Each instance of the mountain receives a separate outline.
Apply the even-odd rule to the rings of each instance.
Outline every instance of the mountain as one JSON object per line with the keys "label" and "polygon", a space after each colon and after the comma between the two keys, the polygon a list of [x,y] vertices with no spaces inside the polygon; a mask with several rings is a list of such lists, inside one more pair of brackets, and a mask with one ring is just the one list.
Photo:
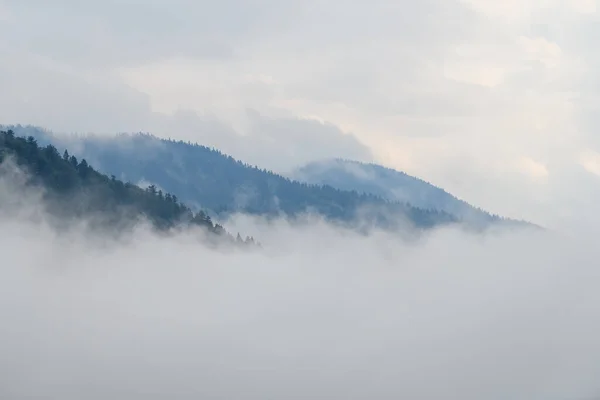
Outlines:
{"label": "mountain", "polygon": [[[103,227],[122,228],[130,227],[142,218],[147,219],[158,231],[167,231],[171,229],[185,227],[202,227],[214,237],[221,237],[233,240],[232,236],[221,226],[212,222],[211,218],[202,211],[194,213],[191,209],[179,201],[176,196],[158,189],[152,185],[145,189],[99,173],[83,157],[80,161],[66,150],[61,154],[55,146],[49,144],[44,147],[40,146],[33,136],[17,137],[12,130],[0,131],[0,163],[10,160],[27,173],[26,187],[37,187],[42,189],[44,205],[49,213],[63,222],[82,217],[94,222]],[[246,242],[253,243],[253,238],[247,238]]]}
{"label": "mountain", "polygon": [[102,172],[133,183],[142,185],[153,184],[164,191],[174,193],[184,202],[194,207],[203,207],[221,218],[236,212],[267,216],[287,215],[296,216],[309,211],[333,221],[349,224],[359,223],[394,229],[408,224],[418,228],[428,228],[444,224],[460,222],[458,218],[448,212],[421,209],[404,203],[390,201],[375,195],[337,189],[330,186],[314,185],[291,180],[273,172],[243,163],[214,149],[192,143],[158,138],[148,134],[124,134],[111,137],[90,135],[59,135],[31,126],[12,126],[16,133],[22,136],[34,136],[38,141],[64,147],[93,164]]}
{"label": "mountain", "polygon": [[493,222],[499,217],[475,207],[457,198],[444,190],[425,181],[402,172],[378,165],[340,159],[332,159],[313,162],[297,169],[290,176],[295,179],[311,184],[328,185],[343,190],[352,190],[362,193],[374,194],[390,201],[404,202],[420,208],[441,210],[456,216],[462,220],[477,223]]}

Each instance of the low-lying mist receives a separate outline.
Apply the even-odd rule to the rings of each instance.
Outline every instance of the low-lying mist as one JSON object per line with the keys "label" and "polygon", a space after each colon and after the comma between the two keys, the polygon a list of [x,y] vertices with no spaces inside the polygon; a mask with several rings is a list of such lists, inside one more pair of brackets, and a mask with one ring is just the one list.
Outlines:
{"label": "low-lying mist", "polygon": [[[298,225],[239,217],[226,227],[251,234],[264,244],[263,250],[227,252],[202,246],[192,231],[171,237],[158,236],[142,226],[126,241],[104,240],[77,227],[58,233],[40,218],[32,219],[17,213],[2,213],[0,224],[0,399],[229,399],[474,399],[587,399],[600,394],[600,288],[599,252],[585,240],[566,239],[543,232],[500,233],[484,235],[465,234],[449,229],[436,231],[412,242],[384,232],[364,235],[343,231],[318,220]],[[30,206],[36,201],[21,199]]]}

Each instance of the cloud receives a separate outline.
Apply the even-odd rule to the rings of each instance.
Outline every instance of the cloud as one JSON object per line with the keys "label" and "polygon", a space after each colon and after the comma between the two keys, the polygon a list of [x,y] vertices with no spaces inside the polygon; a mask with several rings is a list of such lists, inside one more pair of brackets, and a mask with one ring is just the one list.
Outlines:
{"label": "cloud", "polygon": [[111,0],[103,2],[91,1],[58,0],[51,5],[45,1],[33,0],[18,1],[8,0],[5,4],[12,9],[19,22],[12,27],[12,34],[16,45],[26,50],[82,67],[112,67],[149,62],[166,57],[174,57],[184,54],[203,59],[217,59],[233,57],[233,50],[231,41],[259,28],[265,17],[277,10],[277,2],[260,1],[240,2],[230,0],[218,3],[205,1],[190,2],[186,0],[164,1],[141,1],[137,0],[125,2]]}
{"label": "cloud", "polygon": [[597,152],[587,150],[581,154],[580,163],[587,171],[595,175],[600,176],[600,154]]}
{"label": "cloud", "polygon": [[1,2],[0,4],[0,22],[5,23],[10,21],[12,17],[11,13],[8,10]]}
{"label": "cloud", "polygon": [[597,0],[577,0],[572,2],[572,7],[579,12],[585,14],[595,14],[597,11],[598,6],[597,4]]}
{"label": "cloud", "polygon": [[142,121],[149,116],[149,101],[148,96],[125,87],[105,72],[91,72],[75,68],[65,64],[14,49],[3,52],[8,59],[13,61],[0,65],[0,83],[5,90],[0,98],[2,106],[0,117],[4,122],[43,125],[58,130],[87,132],[91,131],[104,132],[117,132],[123,129],[136,129]]}
{"label": "cloud", "polygon": [[[369,236],[343,231],[316,220],[299,225],[240,216],[227,227],[254,234],[264,245],[263,251],[238,253],[206,249],[189,233],[169,238],[155,236],[141,227],[125,242],[88,235],[76,227],[57,233],[42,221],[32,222],[10,213],[1,215],[0,318],[4,322],[0,331],[0,396],[17,400],[39,396],[49,399],[156,399],[173,398],[300,399],[309,398],[392,399],[403,398],[436,399],[447,397],[466,399],[585,398],[598,394],[597,293],[599,275],[595,267],[599,252],[584,235],[573,239],[538,233],[493,234],[476,237],[444,229],[411,243],[393,235],[374,232]],[[16,192],[5,178],[0,182],[0,195],[14,196]]]}
{"label": "cloud", "polygon": [[465,0],[464,2],[480,12],[490,17],[509,21],[513,23],[526,23],[538,16],[546,16],[549,14],[559,13],[592,14],[596,12],[596,0],[577,0],[573,1],[553,0],[526,0],[522,1],[516,0],[508,0],[504,1],[494,0]]}
{"label": "cloud", "polygon": [[277,170],[284,172],[284,165],[302,165],[314,160],[336,157],[336,154],[343,154],[349,158],[364,161],[372,161],[372,156],[370,150],[356,139],[354,135],[342,132],[339,128],[332,124],[308,118],[267,118],[255,112],[250,112],[250,132],[247,138],[247,142],[252,142],[255,147],[261,151],[255,158],[257,164],[277,165]]}
{"label": "cloud", "polygon": [[534,180],[543,180],[548,177],[549,173],[545,165],[529,158],[524,157],[520,161],[519,166],[522,171],[529,176]]}
{"label": "cloud", "polygon": [[[368,161],[372,159],[370,150],[349,133],[343,132],[333,125],[282,113],[270,116],[262,115],[251,109],[229,117],[218,109],[212,114],[209,109],[203,113],[187,109],[177,109],[171,114],[153,110],[149,96],[127,86],[117,80],[113,76],[104,74],[88,74],[70,70],[61,64],[50,63],[41,67],[40,60],[30,57],[21,57],[17,65],[8,63],[0,67],[0,84],[14,95],[0,97],[0,120],[11,123],[29,123],[51,128],[59,132],[69,132],[111,134],[119,132],[150,132],[160,136],[193,141],[209,146],[213,146],[244,161],[283,172],[292,167],[320,158],[335,157],[341,154],[346,157]],[[13,52],[10,56],[19,57],[22,53]]]}
{"label": "cloud", "polygon": [[561,58],[561,48],[555,43],[551,42],[544,38],[540,37],[536,37],[534,38],[522,36],[519,41],[525,53],[530,55],[532,61],[539,61],[549,68],[556,66],[556,60]]}

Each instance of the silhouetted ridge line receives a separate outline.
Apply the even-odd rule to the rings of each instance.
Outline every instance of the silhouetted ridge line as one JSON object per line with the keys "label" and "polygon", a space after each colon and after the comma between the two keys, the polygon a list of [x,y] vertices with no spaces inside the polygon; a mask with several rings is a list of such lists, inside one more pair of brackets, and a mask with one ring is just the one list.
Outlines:
{"label": "silhouetted ridge line", "polygon": [[254,238],[248,237],[243,241],[239,233],[235,239],[221,225],[214,223],[205,211],[194,212],[174,195],[151,185],[143,189],[131,183],[126,183],[118,179],[113,175],[109,177],[97,171],[83,158],[79,159],[65,150],[61,155],[56,147],[51,144],[41,147],[33,136],[25,138],[16,136],[12,130],[0,131],[0,164],[10,158],[21,168],[29,173],[27,185],[44,188],[44,200],[48,209],[52,215],[65,219],[102,216],[102,224],[107,227],[124,227],[136,219],[144,218],[151,222],[152,226],[160,231],[166,231],[177,228],[197,226],[209,233],[236,243],[254,244]]}

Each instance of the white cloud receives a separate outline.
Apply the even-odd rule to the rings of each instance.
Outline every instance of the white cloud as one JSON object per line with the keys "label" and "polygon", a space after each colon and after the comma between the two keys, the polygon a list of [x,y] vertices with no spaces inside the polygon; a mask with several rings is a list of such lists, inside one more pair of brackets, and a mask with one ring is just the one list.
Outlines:
{"label": "white cloud", "polygon": [[8,9],[0,1],[0,23],[6,23],[11,21],[12,17],[12,16]]}
{"label": "white cloud", "polygon": [[529,17],[534,10],[544,1],[542,0],[465,0],[463,1],[478,11],[490,16],[511,19],[521,19]]}
{"label": "white cloud", "polygon": [[[248,253],[212,250],[201,245],[194,233],[173,236],[155,235],[141,227],[121,241],[87,234],[75,227],[58,233],[44,224],[0,213],[0,320],[5,321],[0,330],[0,394],[14,400],[40,397],[51,400],[99,399],[182,399],[215,398],[249,400],[270,399],[438,399],[493,400],[541,398],[551,400],[590,398],[597,395],[600,351],[597,345],[597,330],[600,275],[597,268],[598,248],[592,244],[594,236],[558,237],[546,233],[474,236],[443,229],[412,244],[395,235],[374,232],[368,236],[338,230],[317,220],[302,224],[239,218],[227,227],[255,235],[265,245],[263,250]],[[15,187],[0,179],[0,199],[17,197]],[[20,205],[37,203],[29,195]]]}
{"label": "white cloud", "polygon": [[580,14],[592,14],[596,12],[597,0],[462,0],[467,4],[476,10],[492,18],[497,18],[514,23],[516,22],[525,24],[541,15],[556,13],[574,12]]}
{"label": "white cloud", "polygon": [[584,168],[589,172],[595,175],[600,176],[600,153],[593,151],[590,150],[582,152],[579,160],[580,164]]}
{"label": "white cloud", "polygon": [[570,3],[575,11],[585,14],[595,14],[597,11],[598,3],[597,5],[597,0],[574,0]]}
{"label": "white cloud", "polygon": [[455,65],[447,65],[444,70],[444,74],[447,78],[456,80],[462,82],[489,87],[493,87],[497,86],[503,82],[505,71],[503,68],[490,65],[491,66],[480,66],[469,64],[457,64]]}
{"label": "white cloud", "polygon": [[538,37],[533,38],[529,37],[521,36],[518,41],[526,55],[531,60],[541,62],[546,67],[551,68],[557,66],[560,61],[560,58],[562,54],[561,49],[556,43],[551,42],[544,38]]}
{"label": "white cloud", "polygon": [[548,177],[549,173],[547,167],[543,164],[532,159],[527,157],[523,157],[519,162],[518,165],[521,171],[530,177],[535,181],[544,181]]}

